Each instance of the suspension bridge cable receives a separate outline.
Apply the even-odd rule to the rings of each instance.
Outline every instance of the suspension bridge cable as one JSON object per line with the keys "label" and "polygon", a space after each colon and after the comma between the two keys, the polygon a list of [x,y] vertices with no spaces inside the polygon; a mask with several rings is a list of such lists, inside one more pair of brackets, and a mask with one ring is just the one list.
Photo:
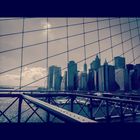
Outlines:
{"label": "suspension bridge cable", "polygon": [[[123,51],[123,53],[120,56],[123,54],[123,55],[131,50],[134,49],[134,48],[139,47],[140,44],[137,44],[137,45],[132,47],[132,48],[125,52]],[[140,57],[140,56],[135,57],[135,58],[133,57],[133,60],[130,62],[129,63],[131,63]],[[132,37],[132,35],[131,34],[129,40],[132,40],[133,38],[137,37],[138,35],[135,36],[135,37]],[[84,59],[77,62],[77,64],[84,61],[85,60],[85,58]],[[123,41],[123,37],[121,43],[123,44],[124,42],[128,42],[125,40],[125,41]],[[105,51],[108,50],[107,48],[106,50],[100,51],[100,53],[104,52]],[[140,28],[138,27],[138,21],[137,21],[137,28]],[[71,49],[70,51],[76,50],[75,49]],[[83,47],[87,46],[87,44],[85,44]],[[36,81],[33,81],[32,83],[35,83]],[[30,83],[28,84],[27,87],[28,85],[32,85]],[[20,48],[21,50],[23,50],[23,48]],[[48,59],[49,58],[48,56],[46,58]],[[89,59],[89,57],[86,58],[86,59]],[[131,30],[132,31],[131,29],[129,31],[126,32],[129,32]],[[139,34],[139,38],[140,38],[140,34]],[[47,77],[47,73],[45,77]],[[41,81],[39,79],[36,80]],[[24,85],[24,87],[26,87],[26,85]],[[24,32],[22,33],[23,36]],[[61,54],[64,53],[63,51]],[[47,29],[47,32],[48,32],[48,29]],[[22,68],[24,65],[22,65]],[[94,54],[95,56],[96,54]],[[92,57],[90,56],[90,58]],[[111,61],[113,61],[112,59]],[[23,88],[23,86],[21,88]],[[48,40],[47,43],[48,43]],[[23,44],[22,47],[23,47]],[[116,46],[116,45],[113,45]],[[81,46],[79,47],[80,48]],[[54,55],[52,56],[53,57]],[[65,69],[65,68],[62,68]],[[99,21],[101,21],[99,20]],[[139,32],[139,30],[138,31]],[[136,28],[135,28],[136,29]],[[23,30],[24,31],[24,30]],[[121,32],[122,33],[122,32]],[[122,35],[122,34],[121,34]],[[133,42],[132,42],[133,43]],[[119,43],[120,44],[120,43]],[[118,44],[117,45],[118,45]],[[110,49],[110,48],[109,49]],[[66,52],[65,52],[66,53]],[[98,54],[98,53],[97,53]],[[92,56],[93,57],[93,56]],[[22,72],[21,72],[22,73]],[[22,75],[22,74],[21,74]],[[44,79],[44,78],[43,78]]]}
{"label": "suspension bridge cable", "polygon": [[[21,114],[25,113],[31,109],[32,108],[29,108],[27,109],[22,112],[21,113]],[[17,115],[13,117],[9,120],[11,120],[15,118],[19,116]],[[135,60],[137,59],[140,57],[140,55],[136,57]],[[134,61],[134,60],[130,61],[132,62],[128,62],[131,63]],[[120,71],[116,72],[119,73],[119,72]],[[122,55],[122,54],[121,53],[121,55]],[[111,61],[112,61],[112,60],[111,59]]]}
{"label": "suspension bridge cable", "polygon": [[[48,30],[49,26],[48,27],[49,22],[48,17],[46,20],[47,24],[46,36],[47,40],[46,43],[47,41],[46,46],[46,56],[48,57],[49,52],[47,51],[49,50],[48,47],[49,47],[48,44],[48,37],[49,33],[48,35],[49,29]],[[48,74],[48,59],[46,59],[46,75]],[[48,81],[46,76],[46,87],[47,88],[48,84],[47,86],[47,81]]]}
{"label": "suspension bridge cable", "polygon": [[123,39],[122,26],[121,22],[121,18],[119,18],[120,28],[120,32],[121,32],[120,36],[122,44],[122,49],[123,55],[124,57],[124,50]]}
{"label": "suspension bridge cable", "polygon": [[[66,53],[66,51],[60,53],[47,57],[46,57],[42,59],[37,60],[23,65],[21,66],[23,67],[36,63],[38,63],[39,62],[53,57]],[[8,72],[11,71],[15,70],[20,68],[20,66],[14,68],[7,70],[6,70],[2,72],[0,72],[0,75]],[[73,49],[70,49],[69,52],[72,51],[73,51],[80,48],[84,47],[85,46],[80,46]],[[92,42],[85,45],[86,46],[96,43],[98,43],[98,39],[97,41]],[[130,38],[124,41],[123,42],[123,43],[128,41],[132,39]],[[106,37],[106,38],[100,40],[104,40],[110,37]],[[138,37],[137,36],[137,35],[133,37],[132,38]],[[118,45],[122,43],[122,42],[118,44],[116,45]],[[116,46],[115,44],[114,46]],[[112,47],[113,49],[113,46]]]}
{"label": "suspension bridge cable", "polygon": [[[131,39],[132,39],[132,38],[131,37]],[[74,48],[74,50],[75,50],[75,49]],[[47,57],[47,59],[48,59],[48,58]]]}
{"label": "suspension bridge cable", "polygon": [[68,18],[66,18],[66,35],[67,39],[66,37],[67,45],[67,64],[69,61],[69,27]]}
{"label": "suspension bridge cable", "polygon": [[[131,45],[132,49],[133,61],[135,57],[134,55],[133,44],[132,39],[131,38]],[[130,31],[130,37],[132,37],[131,26],[130,22],[130,18],[128,18],[129,23],[128,23]],[[135,60],[134,63],[135,65]]]}
{"label": "suspension bridge cable", "polygon": [[85,22],[83,17],[83,35],[84,47],[84,53],[85,63],[86,65],[86,50],[85,43],[86,45],[85,36]]}
{"label": "suspension bridge cable", "polygon": [[[27,33],[37,32],[40,31],[44,31],[48,29],[46,28],[41,28],[43,29],[30,30],[24,31],[25,35]],[[0,37],[9,36],[18,34],[22,34],[22,32],[12,32],[14,33],[2,34],[1,33]],[[60,28],[64,28],[67,26],[65,25],[61,26],[63,25],[60,26],[52,27],[47,28],[52,30],[55,29]],[[70,26],[76,26],[84,24],[81,22],[82,23],[70,24],[68,25]],[[84,23],[87,24],[88,24],[96,22],[94,21],[90,21],[88,22]],[[101,20],[104,21],[106,20]]]}
{"label": "suspension bridge cable", "polygon": [[19,20],[20,19],[21,20],[23,18],[6,18],[4,19],[0,19],[0,22],[4,21],[15,20]]}
{"label": "suspension bridge cable", "polygon": [[21,90],[22,80],[22,74],[23,68],[22,70],[23,64],[23,51],[24,37],[24,25],[25,21],[24,23],[24,17],[23,19],[22,32],[22,40],[21,44],[22,42],[21,53],[21,64],[20,68],[21,66],[20,70],[21,68],[20,73],[20,82],[19,87]]}
{"label": "suspension bridge cable", "polygon": [[[108,61],[108,63],[112,62],[114,59],[114,57],[112,60]],[[131,49],[131,48],[125,52],[126,53],[130,51]],[[137,59],[140,57],[140,55],[136,57],[135,60]],[[24,113],[30,109],[29,107],[28,109],[23,112]],[[130,61],[132,62],[128,62],[131,63],[134,61],[134,60]],[[136,45],[135,47],[140,45],[140,44]],[[124,55],[122,54],[118,56]],[[84,61],[84,60],[85,59],[81,60]],[[118,70],[117,74],[119,72]],[[96,54],[95,53],[95,55],[96,55]],[[16,116],[15,115],[15,117],[16,117]]]}
{"label": "suspension bridge cable", "polygon": [[109,27],[110,31],[109,29],[110,33],[110,40],[111,50],[111,54],[113,60],[113,51],[112,44],[113,46],[112,39],[112,33],[111,28],[112,30],[110,19],[109,20]]}
{"label": "suspension bridge cable", "polygon": [[[23,86],[21,87],[23,88],[28,86],[41,80],[45,78],[46,78],[46,76],[49,76],[47,75],[42,77],[34,81]],[[90,59],[92,57],[98,55],[96,54],[100,54],[98,53],[95,54],[90,56],[86,58],[86,59]],[[77,64],[83,62],[85,59],[83,59],[79,61],[78,60]],[[101,52],[101,53],[104,52],[109,49],[109,48],[102,51]],[[66,67],[62,69],[60,70],[64,70],[68,68]],[[18,87],[17,89],[16,89],[13,91],[11,92],[13,92],[19,89]],[[138,47],[140,44],[136,45]],[[129,51],[131,50],[133,49],[131,48]],[[114,59],[113,57],[112,62]],[[125,53],[129,52],[128,51],[126,52]],[[120,57],[122,55],[121,53]]]}
{"label": "suspension bridge cable", "polygon": [[100,41],[99,28],[99,19],[97,17],[96,21],[97,19],[97,35],[98,41],[99,53],[99,57],[101,60],[101,56],[100,49],[101,51],[100,46],[101,46],[100,43],[101,39]]}
{"label": "suspension bridge cable", "polygon": [[[24,46],[23,48],[34,47],[38,45],[41,45],[47,43],[54,42],[60,40],[67,39],[67,35],[66,37],[57,38],[55,39],[49,40],[46,42],[47,41],[41,42],[39,42],[37,43]],[[90,31],[86,31],[85,34],[86,34],[98,31],[99,30],[101,30],[109,28],[109,27],[103,27],[103,28],[91,30]],[[14,51],[20,49],[21,49],[21,47],[17,47],[12,49],[1,51],[0,52],[1,53],[5,53],[10,51]],[[76,34],[68,36],[68,38],[70,38],[78,36],[83,35],[83,33],[80,33]],[[116,24],[116,25],[109,26],[112,27],[114,27],[119,25],[120,24]],[[115,34],[111,37],[118,35],[119,34]],[[124,32],[122,33],[129,32],[129,30]],[[130,23],[134,22],[135,20],[134,21],[130,21]],[[129,22],[124,22],[126,23],[122,23],[125,24]],[[24,33],[25,35],[25,30]],[[48,29],[49,31],[49,28]]]}

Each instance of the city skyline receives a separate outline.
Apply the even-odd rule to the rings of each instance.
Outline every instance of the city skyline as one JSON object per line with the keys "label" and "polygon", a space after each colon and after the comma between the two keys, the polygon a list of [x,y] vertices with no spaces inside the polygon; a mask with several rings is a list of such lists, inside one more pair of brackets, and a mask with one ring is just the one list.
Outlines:
{"label": "city skyline", "polygon": [[[116,56],[114,59],[114,65],[109,65],[106,59],[105,60],[103,65],[101,65],[100,61],[101,61],[97,54],[96,57],[90,64],[90,68],[88,70],[86,62],[83,66],[83,71],[79,71],[77,68],[77,64],[73,61],[69,61],[67,65],[67,70],[64,75],[61,75],[61,70],[57,71],[54,72],[54,68],[57,69],[61,69],[61,67],[58,67],[53,65],[49,67],[49,71],[47,85],[47,90],[52,91],[57,91],[61,90],[65,91],[74,91],[78,90],[87,91],[98,91],[103,92],[126,91],[139,90],[140,88],[140,84],[139,86],[140,80],[140,64],[133,65],[131,64],[125,64],[125,58],[120,56]],[[53,87],[53,85],[57,85],[58,88]],[[58,76],[57,80],[53,78]],[[50,76],[52,80],[50,82]]]}
{"label": "city skyline", "polygon": [[[105,59],[111,64],[113,63],[112,58],[113,57],[120,55],[124,56],[126,60],[126,63],[136,64],[140,62],[140,58],[138,57],[140,53],[139,41],[139,27],[140,23],[139,18],[78,18],[47,18],[28,18],[24,18],[24,32],[23,46],[25,47],[23,50],[23,65],[42,59],[45,60],[22,67],[22,76],[21,85],[23,86],[36,80],[48,74],[46,61],[47,54],[46,50],[47,44],[48,46],[48,67],[52,65],[58,65],[63,69],[67,67],[67,61],[73,60],[77,63],[78,61],[78,70],[82,71],[85,62],[84,60],[86,56],[87,67],[89,68],[91,62],[95,57],[97,53],[101,59],[101,64],[103,64]],[[22,35],[22,26],[23,22],[23,18],[14,18],[11,20],[0,21],[0,52],[4,52],[0,54],[0,73],[13,68],[20,66],[21,60]],[[0,75],[0,85],[19,86],[20,80],[20,68],[4,73]],[[46,79],[44,79],[35,83],[29,86],[42,86],[42,87],[46,85]],[[21,33],[12,35],[4,35],[7,34],[15,33],[20,31]],[[3,51],[17,48],[19,49],[7,52]],[[67,41],[67,28],[68,30],[68,36],[69,36]],[[67,47],[70,49],[67,55]],[[60,38],[64,38],[64,39],[53,41]],[[62,75],[64,75],[64,70],[62,70]],[[49,42],[46,44],[47,37]],[[60,28],[55,28],[55,27],[63,26]],[[37,44],[41,42],[45,42],[41,44]],[[68,28],[67,25],[67,19],[68,19]],[[47,33],[47,27],[49,28]],[[134,58],[138,58],[135,61]],[[27,46],[34,45],[31,47]]]}

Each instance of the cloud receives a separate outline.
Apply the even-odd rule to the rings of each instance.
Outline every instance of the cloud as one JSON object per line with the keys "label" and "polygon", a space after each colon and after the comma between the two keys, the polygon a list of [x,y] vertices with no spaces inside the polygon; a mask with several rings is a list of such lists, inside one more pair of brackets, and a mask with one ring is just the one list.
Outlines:
{"label": "cloud", "polygon": [[[26,67],[23,69],[22,78],[22,85],[25,85],[34,81],[40,78],[45,76],[46,74],[46,69],[41,67],[34,67],[28,68],[30,67]],[[5,74],[1,76],[0,77],[0,85],[4,85],[15,86],[19,86],[20,77],[19,73],[17,74]],[[34,84],[36,85],[40,85],[44,84],[41,82],[36,83],[38,84]]]}

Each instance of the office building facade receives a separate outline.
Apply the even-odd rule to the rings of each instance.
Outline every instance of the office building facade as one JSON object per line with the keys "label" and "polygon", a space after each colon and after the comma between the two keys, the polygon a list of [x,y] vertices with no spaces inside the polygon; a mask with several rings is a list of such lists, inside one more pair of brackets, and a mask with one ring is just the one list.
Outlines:
{"label": "office building facade", "polygon": [[99,91],[103,92],[106,91],[114,91],[115,89],[115,70],[114,66],[108,65],[109,64],[105,61],[104,65],[100,67],[98,71],[99,75],[99,79],[98,77],[99,81]]}
{"label": "office building facade", "polygon": [[48,86],[48,90],[53,90],[51,91],[56,90],[60,90],[61,88],[61,79],[62,81],[61,72],[61,68],[53,65],[54,66],[50,66],[49,69],[49,71],[47,83],[49,84],[47,84]]}
{"label": "office building facade", "polygon": [[129,86],[129,78],[127,69],[117,68],[119,69],[115,69],[115,80],[119,86],[121,91],[123,91],[128,90]]}
{"label": "office building facade", "polygon": [[79,90],[83,90],[86,91],[87,89],[87,73],[85,72],[81,72],[79,76],[79,83],[78,81],[79,85],[78,83]]}
{"label": "office building facade", "polygon": [[73,61],[69,61],[68,66],[68,80],[67,78],[68,82],[67,81],[68,84],[68,90],[77,90],[78,86],[78,77],[77,64]]}

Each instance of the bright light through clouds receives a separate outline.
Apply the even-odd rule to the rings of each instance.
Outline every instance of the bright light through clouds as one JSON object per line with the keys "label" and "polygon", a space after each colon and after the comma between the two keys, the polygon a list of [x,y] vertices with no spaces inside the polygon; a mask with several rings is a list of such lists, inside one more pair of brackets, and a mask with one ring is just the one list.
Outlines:
{"label": "bright light through clouds", "polygon": [[51,24],[46,22],[47,23],[44,23],[43,27],[44,29],[51,28]]}
{"label": "bright light through clouds", "polygon": [[[41,25],[43,29],[52,28],[50,27],[52,27],[50,23],[48,21],[48,23],[44,21],[40,23],[42,24]],[[49,30],[50,30],[51,29],[49,29]]]}
{"label": "bright light through clouds", "polygon": [[[53,36],[50,28],[52,27],[50,23],[48,21],[48,23],[44,21],[41,23],[42,28],[44,29],[43,33],[46,37],[48,31],[50,37],[53,39]],[[47,31],[47,29],[48,29],[48,30]]]}

